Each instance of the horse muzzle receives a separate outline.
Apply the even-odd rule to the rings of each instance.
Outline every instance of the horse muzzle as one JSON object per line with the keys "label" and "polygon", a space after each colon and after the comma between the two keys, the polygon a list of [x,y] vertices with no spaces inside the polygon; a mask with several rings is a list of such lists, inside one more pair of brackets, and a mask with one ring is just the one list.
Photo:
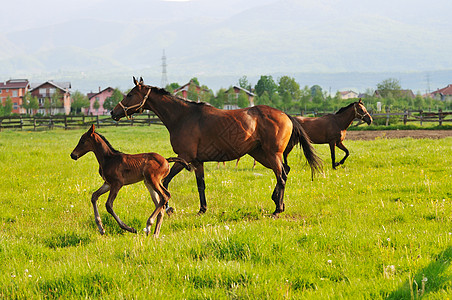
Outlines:
{"label": "horse muzzle", "polygon": [[123,116],[120,115],[120,113],[115,113],[115,112],[113,109],[110,114],[111,114],[111,118],[116,121],[119,121]]}
{"label": "horse muzzle", "polygon": [[77,160],[78,159],[78,155],[77,155],[73,153],[71,153],[70,156],[73,160]]}

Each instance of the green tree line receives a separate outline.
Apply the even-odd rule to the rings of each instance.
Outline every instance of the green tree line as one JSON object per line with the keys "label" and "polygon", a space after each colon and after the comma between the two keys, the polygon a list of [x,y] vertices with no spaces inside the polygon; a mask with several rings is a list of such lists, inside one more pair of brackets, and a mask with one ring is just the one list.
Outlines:
{"label": "green tree line", "polygon": [[[201,85],[197,77],[193,77],[190,81],[187,92],[187,98],[192,101],[209,103],[217,108],[223,108],[227,105],[236,106],[241,108],[248,107],[250,103],[246,90],[254,94],[254,104],[271,106],[290,113],[295,113],[317,111],[333,112],[350,103],[352,99],[342,100],[339,91],[334,95],[329,94],[318,85],[310,86],[306,85],[302,87],[292,76],[281,76],[276,80],[270,75],[262,75],[253,86],[245,75],[239,78],[237,86],[243,89],[237,95],[231,85],[228,89],[221,88],[215,93],[205,85]],[[423,96],[418,93],[414,97],[403,89],[397,79],[389,78],[377,83],[375,90],[369,89],[361,96],[368,110],[375,111],[379,108],[384,111],[389,110],[393,111],[412,110],[452,110],[452,103],[450,99],[443,101]],[[72,93],[71,114],[80,114],[83,108],[88,108],[90,104],[88,97],[79,91]],[[116,88],[111,96],[103,104],[103,109],[112,110],[123,98],[124,93],[120,89]],[[22,106],[28,114],[34,114],[39,107],[38,99],[26,93]],[[43,107],[52,115],[52,110],[59,105],[61,96],[55,93],[50,99],[46,99]],[[12,114],[13,105],[10,96],[0,106],[0,116],[7,116]],[[182,86],[175,82],[169,84],[164,88],[171,93]],[[93,103],[93,109],[100,109],[100,103]]]}

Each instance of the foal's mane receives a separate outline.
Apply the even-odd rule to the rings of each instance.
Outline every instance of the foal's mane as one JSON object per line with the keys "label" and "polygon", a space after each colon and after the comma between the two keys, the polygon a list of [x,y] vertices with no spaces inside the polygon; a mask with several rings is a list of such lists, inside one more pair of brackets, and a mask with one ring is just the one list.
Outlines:
{"label": "foal's mane", "polygon": [[109,141],[102,135],[96,132],[95,132],[106,144],[112,151],[112,152],[117,153],[121,153],[121,152],[113,148]]}
{"label": "foal's mane", "polygon": [[358,102],[352,102],[354,103],[350,103],[348,106],[340,108],[336,113],[337,114],[339,114],[345,111],[355,104],[356,103]]}

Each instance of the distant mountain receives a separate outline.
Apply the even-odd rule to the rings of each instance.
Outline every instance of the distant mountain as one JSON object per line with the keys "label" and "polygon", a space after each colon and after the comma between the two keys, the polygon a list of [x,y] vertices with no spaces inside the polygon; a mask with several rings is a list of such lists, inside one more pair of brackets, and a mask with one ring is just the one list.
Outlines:
{"label": "distant mountain", "polygon": [[446,14],[436,13],[440,11],[450,11],[452,4],[443,2],[441,7],[436,6],[434,0],[427,5],[405,0],[395,1],[383,0],[364,6],[361,1],[353,0],[336,1],[332,0],[307,1],[301,0],[238,0],[220,1],[200,0],[188,2],[144,1],[125,2],[120,0],[93,1],[87,9],[73,7],[66,22],[61,16],[55,17],[56,23],[48,23],[25,30],[7,32],[0,36],[0,76],[4,78],[52,76],[105,79],[110,78],[123,78],[142,74],[155,81],[160,78],[162,50],[166,52],[168,67],[168,77],[170,81],[187,80],[193,76],[215,81],[219,78],[238,78],[245,74],[251,78],[267,74],[345,73],[414,72],[424,72],[438,70],[452,70],[452,30]]}

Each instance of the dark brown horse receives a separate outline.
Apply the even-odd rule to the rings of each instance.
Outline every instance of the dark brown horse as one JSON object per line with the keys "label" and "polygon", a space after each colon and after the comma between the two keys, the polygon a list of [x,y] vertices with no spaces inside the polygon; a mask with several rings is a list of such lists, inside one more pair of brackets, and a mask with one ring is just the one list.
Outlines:
{"label": "dark brown horse", "polygon": [[[347,129],[356,118],[364,121],[369,125],[372,123],[372,118],[367,111],[360,98],[360,100],[340,109],[339,111],[334,114],[328,114],[324,116],[315,118],[311,117],[296,117],[297,120],[302,126],[309,137],[312,143],[319,144],[329,144],[330,148],[333,169],[342,164],[343,164],[349,155],[348,149],[344,146],[343,141],[345,138]],[[335,162],[335,148],[336,146],[345,152],[344,158],[338,163]]]}
{"label": "dark brown horse", "polygon": [[176,162],[190,171],[190,167],[183,159],[177,158],[172,158],[166,159],[157,153],[125,154],[115,150],[103,136],[95,132],[95,128],[93,124],[90,129],[81,137],[79,142],[71,154],[71,158],[76,160],[91,151],[94,152],[99,164],[99,172],[105,183],[96,191],[92,195],[91,201],[93,206],[95,219],[96,223],[101,234],[105,232],[103,226],[97,207],[97,199],[103,194],[110,191],[106,205],[106,209],[115,219],[121,228],[130,232],[136,233],[135,229],[125,224],[115,213],[113,209],[113,203],[118,193],[122,186],[144,181],[147,188],[155,205],[155,209],[147,221],[146,231],[148,235],[156,217],[157,221],[154,233],[154,237],[158,237],[163,218],[163,209],[170,197],[168,190],[162,185],[162,181],[169,173],[169,162]]}
{"label": "dark brown horse", "polygon": [[[188,101],[172,95],[165,90],[143,84],[142,78],[138,81],[134,78],[135,86],[113,110],[111,114],[114,120],[129,116],[135,113],[140,113],[145,109],[151,110],[159,117],[170,133],[170,141],[174,151],[181,158],[194,165],[200,201],[200,213],[204,213],[207,209],[205,194],[204,169],[203,162],[212,161],[227,161],[234,160],[246,154],[250,155],[263,165],[273,170],[277,181],[272,197],[277,207],[272,215],[276,216],[285,209],[283,199],[286,180],[290,169],[287,163],[287,156],[294,145],[300,143],[312,171],[318,171],[321,166],[321,161],[315,153],[301,125],[292,118],[279,110],[266,106],[256,106],[248,108],[235,110],[221,110],[207,104]],[[182,169],[182,165],[177,163],[172,166],[169,176],[163,181],[166,188],[170,182]]]}

